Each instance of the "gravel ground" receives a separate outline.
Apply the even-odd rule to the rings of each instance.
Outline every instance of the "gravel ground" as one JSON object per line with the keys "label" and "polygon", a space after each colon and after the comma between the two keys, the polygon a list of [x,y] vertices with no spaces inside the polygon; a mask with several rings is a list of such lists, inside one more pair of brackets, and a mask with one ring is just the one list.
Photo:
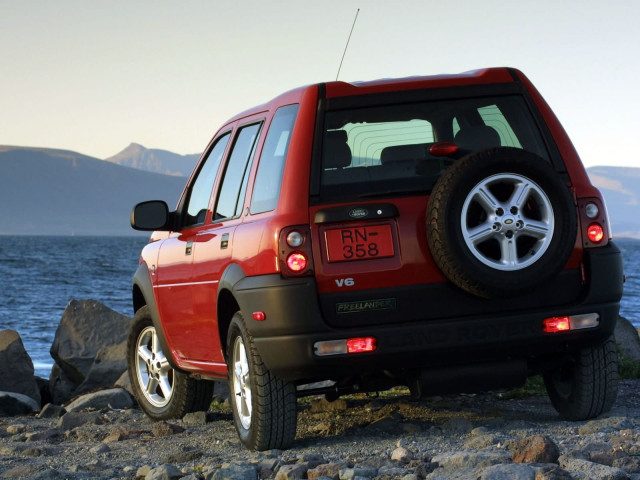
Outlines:
{"label": "gravel ground", "polygon": [[[456,395],[413,401],[401,392],[379,396],[354,396],[331,403],[318,399],[299,401],[297,440],[292,448],[284,451],[250,452],[241,445],[234,429],[229,408],[221,404],[207,413],[199,412],[176,421],[153,423],[137,409],[72,412],[58,418],[38,418],[34,416],[0,417],[0,478],[59,479],[161,478],[222,479],[275,478],[279,480],[326,477],[346,480],[365,478],[417,480],[423,478],[479,479],[528,478],[532,480],[555,479],[640,479],[640,380],[620,381],[618,400],[612,411],[597,420],[578,422],[561,422],[546,396],[537,395],[512,398],[507,394]],[[514,463],[517,441],[543,435],[548,441],[546,452],[558,450],[551,459]]]}

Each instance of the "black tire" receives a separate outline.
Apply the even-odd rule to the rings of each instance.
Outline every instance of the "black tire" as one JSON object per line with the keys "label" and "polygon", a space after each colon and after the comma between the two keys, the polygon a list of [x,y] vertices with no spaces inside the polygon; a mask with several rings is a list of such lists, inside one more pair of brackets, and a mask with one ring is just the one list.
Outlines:
{"label": "black tire", "polygon": [[472,153],[462,158],[446,170],[433,188],[427,210],[427,239],[433,259],[445,276],[458,287],[474,295],[486,298],[504,298],[527,293],[546,282],[563,268],[572,253],[577,233],[577,213],[571,192],[558,173],[544,159],[524,150],[502,147]]}
{"label": "black tire", "polygon": [[295,438],[297,419],[297,400],[295,384],[277,378],[271,374],[264,364],[247,329],[241,313],[237,311],[230,324],[227,344],[230,399],[235,426],[242,443],[251,450],[285,449],[291,445]]}
{"label": "black tire", "polygon": [[150,417],[155,420],[164,420],[174,418],[181,418],[187,413],[197,411],[207,411],[211,403],[214,385],[212,381],[194,379],[187,374],[179,371],[170,366],[161,346],[147,306],[143,306],[135,314],[128,338],[127,349],[128,370],[135,397],[142,410]]}
{"label": "black tire", "polygon": [[543,375],[546,388],[551,402],[562,418],[573,421],[590,419],[609,411],[613,406],[617,397],[618,363],[616,346],[614,338],[610,338],[603,343],[594,347],[586,347],[571,356],[570,360],[560,367]]}

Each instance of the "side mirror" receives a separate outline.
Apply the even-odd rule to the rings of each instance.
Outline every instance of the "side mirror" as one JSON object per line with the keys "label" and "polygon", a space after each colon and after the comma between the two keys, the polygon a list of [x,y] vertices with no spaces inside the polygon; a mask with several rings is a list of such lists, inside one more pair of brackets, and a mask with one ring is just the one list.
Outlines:
{"label": "side mirror", "polygon": [[131,214],[130,222],[133,229],[145,231],[166,230],[170,230],[169,221],[170,215],[168,207],[164,201],[155,200],[140,203],[135,206]]}

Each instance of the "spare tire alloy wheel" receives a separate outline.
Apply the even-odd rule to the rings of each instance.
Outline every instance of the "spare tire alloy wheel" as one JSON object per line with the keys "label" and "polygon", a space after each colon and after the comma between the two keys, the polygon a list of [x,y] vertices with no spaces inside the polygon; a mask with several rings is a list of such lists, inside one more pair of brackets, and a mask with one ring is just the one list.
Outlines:
{"label": "spare tire alloy wheel", "polygon": [[[495,269],[505,271],[513,271],[525,268],[539,260],[549,248],[554,230],[554,217],[553,208],[549,199],[542,189],[530,179],[521,175],[507,173],[488,177],[476,185],[468,194],[462,209],[461,222],[462,233],[467,246],[473,255],[484,264]],[[512,191],[509,197],[504,203],[493,195],[493,189],[504,189]],[[481,215],[474,214],[473,209],[480,209]],[[525,242],[528,248],[521,248]],[[497,243],[497,247],[493,245],[489,243]]]}
{"label": "spare tire alloy wheel", "polygon": [[546,282],[563,268],[572,252],[577,232],[577,214],[572,194],[559,173],[545,160],[529,152],[515,148],[501,147],[471,153],[449,167],[434,186],[427,210],[427,238],[433,259],[447,278],[458,287],[479,297],[496,298],[525,294]]}

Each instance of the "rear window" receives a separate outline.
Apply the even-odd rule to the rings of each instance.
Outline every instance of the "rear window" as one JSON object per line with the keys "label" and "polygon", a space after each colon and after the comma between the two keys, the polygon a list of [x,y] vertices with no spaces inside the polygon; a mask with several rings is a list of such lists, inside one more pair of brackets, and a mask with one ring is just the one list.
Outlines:
{"label": "rear window", "polygon": [[[322,200],[374,197],[386,195],[424,193],[429,191],[443,171],[457,159],[471,152],[486,148],[505,146],[528,150],[549,161],[549,157],[540,134],[523,99],[516,95],[474,98],[357,108],[326,112],[320,185]],[[430,154],[430,147],[439,142],[454,142],[459,148],[458,152],[450,157]]]}

